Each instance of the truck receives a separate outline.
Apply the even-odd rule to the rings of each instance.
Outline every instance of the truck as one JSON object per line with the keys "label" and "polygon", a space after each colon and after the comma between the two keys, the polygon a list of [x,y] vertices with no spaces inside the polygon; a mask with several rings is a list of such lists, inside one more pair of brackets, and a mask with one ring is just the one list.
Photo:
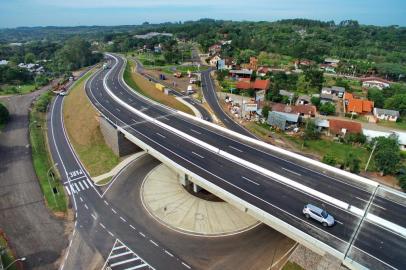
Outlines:
{"label": "truck", "polygon": [[189,85],[187,88],[186,94],[187,92],[188,96],[189,94],[193,94],[195,92],[192,85]]}
{"label": "truck", "polygon": [[104,63],[103,66],[103,70],[109,69],[108,63]]}
{"label": "truck", "polygon": [[156,82],[155,86],[157,89],[163,92],[165,88],[165,86],[161,84],[157,83]]}

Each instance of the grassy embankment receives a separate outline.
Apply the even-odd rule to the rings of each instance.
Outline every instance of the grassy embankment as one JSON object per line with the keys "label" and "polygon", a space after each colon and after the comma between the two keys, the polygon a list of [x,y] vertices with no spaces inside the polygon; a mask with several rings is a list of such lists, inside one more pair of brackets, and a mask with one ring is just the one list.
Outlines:
{"label": "grassy embankment", "polygon": [[[37,100],[30,114],[30,122],[29,127],[30,141],[32,149],[32,157],[34,168],[40,184],[40,186],[45,198],[47,206],[54,212],[66,212],[67,208],[67,200],[60,180],[55,173],[53,179],[51,175],[47,175],[47,173],[52,171],[53,163],[47,144],[46,123],[46,108],[53,95],[51,92],[46,92]],[[54,193],[54,188],[59,192]]]}
{"label": "grassy embankment", "polygon": [[[307,140],[302,148],[303,143],[303,139],[286,135],[282,133],[277,134],[294,145],[296,149],[305,154],[317,155],[320,159],[327,154],[329,154],[335,157],[338,164],[341,164],[345,159],[348,153],[352,153],[361,160],[360,166],[362,170],[365,166],[370,154],[365,148],[337,142],[326,140]],[[270,127],[264,125],[260,125],[256,123],[250,123],[246,125],[249,130],[266,141],[270,141],[268,136],[271,131]],[[372,159],[367,171],[374,171],[375,169],[374,162]]]}
{"label": "grassy embankment", "polygon": [[288,261],[282,269],[283,270],[305,270],[302,267],[297,264],[293,262]]}
{"label": "grassy embankment", "polygon": [[[1,262],[2,262],[4,267],[6,267],[12,263],[15,259],[13,254],[11,250],[8,246],[8,244],[2,232],[0,230],[0,246]],[[11,270],[17,270],[17,265],[13,265],[6,269]],[[4,249],[4,250],[2,253],[1,251]]]}
{"label": "grassy embankment", "polygon": [[194,115],[192,110],[190,108],[179,101],[173,96],[166,95],[155,87],[155,83],[151,82],[146,79],[141,75],[131,71],[134,70],[134,64],[132,61],[128,61],[124,74],[124,79],[127,84],[134,90],[151,99],[167,106],[184,112],[189,114]]}
{"label": "grassy embankment", "polygon": [[84,90],[86,80],[93,73],[90,72],[76,82],[69,95],[65,97],[63,112],[65,128],[66,128],[70,141],[83,164],[91,176],[97,176],[109,171],[117,165],[121,161],[105,143],[104,139],[99,127],[98,117],[98,113],[94,108],[88,99]]}
{"label": "grassy embankment", "polygon": [[0,95],[5,95],[20,94],[24,94],[32,92],[37,89],[37,86],[34,84],[27,84],[23,85],[17,85],[19,86],[13,85],[2,85],[0,88]]}

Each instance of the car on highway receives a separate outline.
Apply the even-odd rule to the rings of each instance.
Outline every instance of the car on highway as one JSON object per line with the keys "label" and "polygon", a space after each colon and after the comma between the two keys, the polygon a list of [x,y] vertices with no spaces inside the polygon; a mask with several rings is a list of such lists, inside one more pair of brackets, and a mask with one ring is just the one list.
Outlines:
{"label": "car on highway", "polygon": [[324,210],[316,206],[311,204],[306,204],[303,209],[303,213],[307,219],[311,218],[317,221],[318,221],[325,227],[329,226],[329,227],[334,225],[335,224],[335,220],[333,216],[328,213]]}
{"label": "car on highway", "polygon": [[65,91],[63,91],[58,94],[61,96],[66,96],[68,93]]}

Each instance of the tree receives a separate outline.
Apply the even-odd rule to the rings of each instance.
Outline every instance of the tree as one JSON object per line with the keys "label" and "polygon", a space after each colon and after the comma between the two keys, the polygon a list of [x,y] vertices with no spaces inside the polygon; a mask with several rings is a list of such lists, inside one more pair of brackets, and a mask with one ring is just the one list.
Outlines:
{"label": "tree", "polygon": [[320,109],[321,114],[326,115],[334,115],[336,110],[336,109],[334,104],[330,102],[327,102],[321,105],[320,106],[319,111]]}
{"label": "tree", "polygon": [[319,108],[320,104],[320,98],[315,96],[311,97],[311,103],[318,108]]}
{"label": "tree", "polygon": [[323,88],[322,87],[324,80],[323,72],[317,69],[313,68],[309,68],[304,71],[305,79],[309,82],[311,87],[313,87],[319,91]]}
{"label": "tree", "polygon": [[303,137],[304,140],[315,140],[320,138],[320,134],[319,130],[318,130],[314,120],[307,119],[305,128],[304,132]]}
{"label": "tree", "polygon": [[386,99],[386,100],[384,104],[384,108],[387,109],[398,110],[402,115],[406,115],[406,94],[398,94]]}
{"label": "tree", "polygon": [[9,117],[9,112],[5,106],[3,105],[5,104],[0,103],[0,126],[5,124],[8,121]]}
{"label": "tree", "polygon": [[368,99],[373,101],[376,108],[383,108],[384,106],[385,98],[383,93],[381,90],[374,88],[372,88],[368,90],[368,96],[367,94]]}
{"label": "tree", "polygon": [[337,164],[337,161],[333,154],[328,153],[323,156],[322,162],[329,165],[334,166]]}
{"label": "tree", "polygon": [[34,62],[36,58],[34,54],[30,52],[26,54],[24,58],[24,62],[27,63],[32,63]]}
{"label": "tree", "polygon": [[350,152],[345,156],[343,167],[344,165],[344,168],[349,168],[351,173],[359,173],[360,171],[360,160],[354,153]]}
{"label": "tree", "polygon": [[380,137],[374,138],[371,142],[370,149],[376,142],[376,147],[374,156],[374,160],[378,170],[381,171],[381,175],[391,174],[395,173],[400,163],[401,159],[399,146],[398,142],[398,138],[395,136],[391,136],[387,138],[385,137]]}
{"label": "tree", "polygon": [[271,109],[270,107],[266,105],[266,107],[265,105],[262,109],[262,116],[266,119],[268,119],[269,111],[270,113]]}

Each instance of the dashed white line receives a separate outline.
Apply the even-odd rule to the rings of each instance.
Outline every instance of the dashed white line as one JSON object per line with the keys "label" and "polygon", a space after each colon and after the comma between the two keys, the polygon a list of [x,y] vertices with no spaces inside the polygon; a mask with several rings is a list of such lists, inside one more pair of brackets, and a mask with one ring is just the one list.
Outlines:
{"label": "dashed white line", "polygon": [[114,237],[114,234],[111,232],[107,230],[108,233],[113,237]]}
{"label": "dashed white line", "polygon": [[119,112],[120,112],[120,109],[118,108],[114,108]]}
{"label": "dashed white line", "polygon": [[192,151],[193,154],[203,159],[205,157],[197,153]]}
{"label": "dashed white line", "polygon": [[242,176],[242,178],[258,186],[260,185],[260,184],[246,177]]}
{"label": "dashed white line", "polygon": [[96,216],[93,214],[91,214],[92,218],[95,220],[96,220]]}
{"label": "dashed white line", "polygon": [[106,229],[105,225],[103,223],[99,223],[100,226],[104,229]]}
{"label": "dashed white line", "polygon": [[174,257],[174,255],[169,252],[166,250],[165,249],[165,253],[172,257]]}
{"label": "dashed white line", "polygon": [[146,235],[141,232],[139,232],[140,235],[144,237],[146,237]]}
{"label": "dashed white line", "polygon": [[82,197],[79,197],[80,201],[83,202],[83,201]]}
{"label": "dashed white line", "polygon": [[165,138],[167,137],[157,132],[156,134],[161,137],[164,138]]}
{"label": "dashed white line", "polygon": [[128,225],[134,230],[136,230],[136,228],[132,225]]}
{"label": "dashed white line", "polygon": [[193,129],[190,129],[191,131],[197,134],[201,135],[201,133]]}
{"label": "dashed white line", "polygon": [[336,220],[335,221],[335,222],[340,224],[343,225],[343,222]]}
{"label": "dashed white line", "polygon": [[183,261],[182,264],[183,265],[189,269],[191,269],[191,267],[185,263]]}
{"label": "dashed white line", "polygon": [[125,218],[124,220],[124,218],[120,216],[120,218],[123,222],[127,222]]}
{"label": "dashed white line", "polygon": [[111,209],[114,214],[117,214],[116,210],[112,208]]}
{"label": "dashed white line", "polygon": [[104,202],[106,205],[110,205],[109,204],[105,199]]}
{"label": "dashed white line", "polygon": [[291,170],[287,169],[283,167],[281,168],[286,171],[296,175],[300,176],[302,175],[298,173]]}
{"label": "dashed white line", "polygon": [[149,240],[151,243],[158,247],[160,246],[155,242],[153,240]]}
{"label": "dashed white line", "polygon": [[85,208],[88,210],[89,209],[87,205],[88,204],[84,204]]}
{"label": "dashed white line", "polygon": [[229,145],[229,149],[230,148],[242,153],[243,151],[235,147]]}

